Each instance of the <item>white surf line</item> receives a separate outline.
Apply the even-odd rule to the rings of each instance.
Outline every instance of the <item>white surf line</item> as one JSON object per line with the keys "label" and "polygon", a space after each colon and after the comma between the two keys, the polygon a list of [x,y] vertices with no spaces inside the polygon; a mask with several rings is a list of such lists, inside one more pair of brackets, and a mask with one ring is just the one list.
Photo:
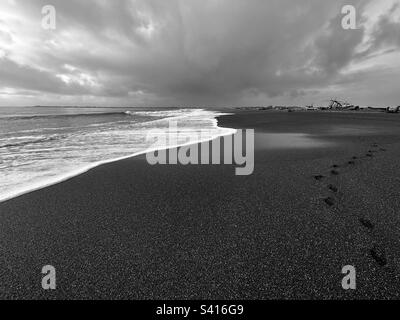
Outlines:
{"label": "white surf line", "polygon": [[[215,136],[185,143],[162,147],[151,148],[118,158],[100,161],[89,165],[66,174],[52,179],[48,179],[31,185],[16,191],[0,196],[0,203],[44,188],[64,182],[82,174],[87,172],[92,169],[102,165],[119,161],[155,151],[159,151],[171,149],[211,141],[217,138],[235,134],[238,129],[218,127],[218,122],[216,118],[217,117],[225,115],[232,115],[232,113],[218,113],[213,115],[213,119],[210,119],[216,129],[221,129],[229,131],[219,134],[215,134]],[[179,116],[169,117],[162,119],[154,120],[148,122],[153,122],[187,117],[191,115],[183,115]],[[208,111],[203,109],[197,109],[199,110]]]}

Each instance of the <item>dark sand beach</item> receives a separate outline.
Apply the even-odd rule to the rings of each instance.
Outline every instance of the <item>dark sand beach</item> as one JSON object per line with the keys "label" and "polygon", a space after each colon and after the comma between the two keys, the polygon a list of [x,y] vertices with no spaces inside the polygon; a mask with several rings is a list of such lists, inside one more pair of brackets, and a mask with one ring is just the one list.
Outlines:
{"label": "dark sand beach", "polygon": [[[62,183],[27,194],[0,204],[0,298],[137,299],[336,299],[387,299],[400,297],[400,115],[373,113],[238,111],[235,115],[219,117],[219,127],[256,129],[255,172],[248,176],[235,176],[234,165],[149,165],[143,155],[104,165]],[[55,266],[57,273],[57,290],[45,291],[41,288],[41,267],[48,264]],[[342,269],[346,265],[354,265],[357,271],[357,289],[345,291],[341,287]]]}

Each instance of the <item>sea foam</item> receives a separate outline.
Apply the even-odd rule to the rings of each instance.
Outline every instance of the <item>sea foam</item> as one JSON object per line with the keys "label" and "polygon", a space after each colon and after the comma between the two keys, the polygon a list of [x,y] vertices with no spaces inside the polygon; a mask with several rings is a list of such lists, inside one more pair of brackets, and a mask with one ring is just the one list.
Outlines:
{"label": "sea foam", "polygon": [[[157,150],[185,145],[210,140],[220,136],[234,134],[237,130],[218,127],[216,117],[223,114],[218,112],[201,109],[178,109],[172,110],[107,112],[84,114],[34,115],[7,117],[0,118],[3,129],[0,133],[0,201],[4,201],[35,190],[64,181],[100,165]],[[173,144],[169,145],[153,147],[154,143],[148,138],[148,133],[154,130],[168,134],[169,124],[172,120],[177,124],[178,131],[182,131],[184,139]],[[201,130],[203,139],[199,142],[199,134]],[[29,137],[25,134],[29,130]],[[6,125],[10,130],[4,129]]]}

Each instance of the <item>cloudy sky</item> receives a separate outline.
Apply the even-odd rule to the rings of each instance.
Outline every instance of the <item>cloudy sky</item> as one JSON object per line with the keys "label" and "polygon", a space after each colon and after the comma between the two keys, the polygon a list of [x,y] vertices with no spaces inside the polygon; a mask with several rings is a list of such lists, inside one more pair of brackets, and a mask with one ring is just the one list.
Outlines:
{"label": "cloudy sky", "polygon": [[[362,105],[400,105],[400,0],[336,0],[330,1],[312,0],[69,0],[0,0],[0,106],[48,104],[67,105],[148,106],[229,106],[283,104],[326,104],[325,100],[334,97]],[[357,10],[357,30],[343,30],[341,23],[343,16],[341,9],[344,4],[353,4]],[[56,8],[56,30],[42,29],[42,7],[49,4]]]}

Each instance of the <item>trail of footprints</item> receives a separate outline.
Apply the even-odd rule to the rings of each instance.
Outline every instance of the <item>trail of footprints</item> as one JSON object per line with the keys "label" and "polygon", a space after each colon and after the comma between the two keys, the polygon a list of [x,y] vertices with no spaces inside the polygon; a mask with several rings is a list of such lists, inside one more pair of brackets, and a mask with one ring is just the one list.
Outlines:
{"label": "trail of footprints", "polygon": [[[381,147],[376,143],[374,143],[370,146],[371,148],[362,156],[354,156],[344,164],[340,165],[336,164],[332,165],[330,169],[329,176],[326,176],[320,174],[314,176],[314,180],[321,181],[328,180],[330,175],[332,177],[340,175],[339,168],[350,166],[355,166],[357,162],[361,161],[365,159],[373,158],[375,154],[386,151],[386,149]],[[369,251],[369,254],[375,261],[379,266],[383,267],[387,265],[387,260],[386,255],[384,249],[377,246],[373,246]],[[326,186],[331,195],[322,199],[325,204],[329,207],[335,206],[336,202],[336,198],[335,196],[339,191],[338,187],[331,183]],[[371,232],[374,230],[375,226],[370,220],[364,217],[360,217],[358,221],[363,228],[367,231]]]}

